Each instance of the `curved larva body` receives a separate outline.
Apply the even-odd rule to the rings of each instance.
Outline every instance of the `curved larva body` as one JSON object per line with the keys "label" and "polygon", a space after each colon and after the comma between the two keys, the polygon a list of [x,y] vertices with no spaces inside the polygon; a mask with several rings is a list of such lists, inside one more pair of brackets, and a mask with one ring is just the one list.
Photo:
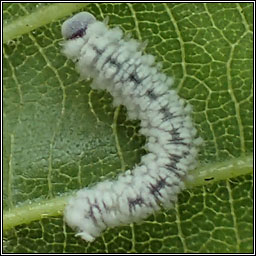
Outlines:
{"label": "curved larva body", "polygon": [[184,181],[189,170],[194,169],[197,152],[197,146],[201,139],[195,139],[196,131],[189,116],[190,108],[177,94],[174,90],[168,90],[173,81],[154,67],[154,58],[150,55],[144,55],[140,50],[141,44],[133,40],[124,40],[122,32],[119,28],[109,29],[104,23],[96,21],[91,14],[83,12],[76,15],[64,23],[62,27],[62,33],[65,39],[63,51],[66,56],[74,61],[78,70],[83,78],[93,77],[92,87],[96,89],[105,89],[113,95],[115,105],[123,104],[127,107],[129,119],[141,119],[141,128],[140,132],[148,138],[146,146],[149,153],[141,158],[141,163],[132,170],[118,176],[116,180],[110,181],[108,180],[97,184],[93,187],[80,190],[75,197],[71,199],[65,211],[65,220],[69,225],[77,230],[82,238],[88,241],[93,241],[104,229],[140,220],[150,215],[154,210],[158,210],[161,205],[167,208],[172,207],[176,200],[178,194],[184,187]]}

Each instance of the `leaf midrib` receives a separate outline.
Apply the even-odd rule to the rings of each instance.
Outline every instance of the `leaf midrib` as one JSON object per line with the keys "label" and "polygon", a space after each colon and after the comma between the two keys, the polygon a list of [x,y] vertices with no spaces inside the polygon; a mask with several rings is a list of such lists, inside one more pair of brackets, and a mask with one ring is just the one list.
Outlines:
{"label": "leaf midrib", "polygon": [[[62,215],[66,204],[71,195],[64,194],[64,195],[56,197],[52,199],[36,200],[32,203],[29,201],[25,203],[18,207],[13,208],[5,211],[3,215],[3,230],[7,230],[12,228],[18,225],[25,224],[38,220],[42,218],[53,216],[58,216]],[[227,161],[208,164],[206,164],[192,171],[193,179],[186,182],[186,187],[190,189],[197,186],[206,185],[222,180],[233,178],[242,175],[251,174],[253,171],[253,153],[245,156],[237,158],[232,159]],[[211,177],[215,178],[212,180],[206,180]]]}

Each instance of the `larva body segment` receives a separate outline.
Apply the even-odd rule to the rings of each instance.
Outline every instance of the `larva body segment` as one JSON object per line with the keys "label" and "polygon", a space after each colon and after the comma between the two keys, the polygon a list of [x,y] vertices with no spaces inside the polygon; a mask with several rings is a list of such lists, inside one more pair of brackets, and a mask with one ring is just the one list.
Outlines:
{"label": "larva body segment", "polygon": [[122,31],[118,28],[108,29],[105,23],[97,21],[90,13],[82,12],[65,21],[62,26],[62,35],[66,39],[62,52],[76,63],[76,68],[84,79],[90,77],[94,79],[93,84],[93,89],[105,89],[113,96],[115,105],[123,104],[127,107],[128,117],[133,119],[137,118],[141,120],[141,128],[140,132],[148,138],[146,146],[149,153],[142,157],[141,163],[132,170],[120,175],[114,180],[103,181],[93,187],[80,190],[75,197],[70,200],[65,210],[64,217],[67,224],[78,231],[78,235],[88,241],[92,241],[101,234],[104,229],[137,221],[145,218],[162,206],[168,208],[172,207],[177,198],[177,194],[184,188],[184,181],[189,170],[195,167],[199,142],[196,138],[196,131],[189,115],[191,110],[177,94],[174,90],[169,90],[173,80],[162,73],[154,65],[154,56],[143,54],[140,50],[142,45],[133,39],[124,39]]}

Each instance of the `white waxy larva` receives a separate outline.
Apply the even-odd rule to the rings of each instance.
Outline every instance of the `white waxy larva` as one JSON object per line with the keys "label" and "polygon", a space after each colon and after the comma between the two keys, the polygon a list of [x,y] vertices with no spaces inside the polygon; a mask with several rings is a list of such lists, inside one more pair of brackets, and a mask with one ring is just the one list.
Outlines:
{"label": "white waxy larva", "polygon": [[184,187],[184,181],[188,175],[188,171],[195,167],[197,153],[201,140],[196,137],[196,132],[190,116],[191,107],[172,90],[167,89],[173,84],[173,79],[160,72],[158,65],[154,66],[154,57],[140,52],[144,46],[133,39],[123,38],[123,33],[119,28],[109,29],[104,22],[97,21],[94,16],[86,12],[81,12],[65,21],[62,26],[62,34],[65,39],[62,52],[76,63],[76,67],[82,78],[94,78],[93,89],[105,89],[113,96],[115,105],[123,104],[127,107],[128,117],[132,119],[139,118],[141,122],[140,133],[148,137],[146,145],[149,153],[142,157],[141,163],[132,170],[119,175],[115,180],[106,180],[90,188],[85,188],[77,192],[76,196],[70,199],[64,213],[64,218],[68,225],[78,231],[77,235],[88,241],[93,241],[105,228],[126,224],[144,219],[162,206],[166,208],[171,208],[177,199],[177,195]]}

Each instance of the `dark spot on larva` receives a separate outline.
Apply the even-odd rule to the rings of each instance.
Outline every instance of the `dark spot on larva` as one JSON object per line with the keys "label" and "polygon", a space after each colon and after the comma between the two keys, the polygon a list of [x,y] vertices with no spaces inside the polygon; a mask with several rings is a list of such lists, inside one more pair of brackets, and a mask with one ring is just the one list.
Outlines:
{"label": "dark spot on larva", "polygon": [[153,89],[150,89],[146,91],[146,94],[150,99],[155,100],[157,99],[157,95],[153,92]]}
{"label": "dark spot on larva", "polygon": [[98,55],[101,56],[105,50],[105,49],[102,50],[94,46],[93,49],[94,50],[95,50]]}
{"label": "dark spot on larva", "polygon": [[134,72],[130,74],[129,79],[135,83],[136,84],[142,83],[141,82],[141,81],[138,77],[137,73],[135,72]]}
{"label": "dark spot on larva", "polygon": [[[96,217],[94,215],[93,210],[93,206],[90,206],[89,215],[91,219],[93,219],[94,222],[97,223]],[[88,218],[87,214],[85,212],[85,218]]]}
{"label": "dark spot on larva", "polygon": [[183,142],[183,138],[181,138],[179,133],[178,130],[179,129],[173,129],[168,132],[172,135],[172,139],[168,140],[168,142],[172,144],[176,144],[188,146],[190,144]]}
{"label": "dark spot on larva", "polygon": [[166,169],[167,169],[175,173],[176,173],[177,169],[178,170],[176,166],[176,164],[177,163],[173,162],[172,163],[165,165]]}
{"label": "dark spot on larva", "polygon": [[104,62],[102,69],[104,69],[105,65],[110,64],[117,67],[118,68],[120,68],[120,64],[114,59],[113,60],[112,56],[108,56]]}
{"label": "dark spot on larva", "polygon": [[98,204],[93,204],[89,203],[89,199],[88,202],[90,206],[89,215],[93,220],[96,224],[97,222],[97,220],[94,214],[94,210],[95,208],[101,213],[102,212]]}
{"label": "dark spot on larva", "polygon": [[119,66],[119,63],[115,62],[117,61],[115,60],[111,58],[110,57],[110,62],[109,60],[110,64],[117,66]]}
{"label": "dark spot on larva", "polygon": [[155,185],[154,185],[150,183],[150,192],[156,199],[159,195],[161,198],[162,194],[160,192],[160,190],[166,186],[167,184],[165,180],[165,179],[160,177],[160,178]]}
{"label": "dark spot on larva", "polygon": [[105,49],[102,50],[97,48],[97,47],[94,46],[93,49],[97,54],[96,55],[92,61],[94,64],[98,61],[101,55],[102,55],[105,50]]}
{"label": "dark spot on larva", "polygon": [[86,27],[79,29],[80,30],[74,31],[76,32],[72,34],[68,39],[72,40],[73,39],[83,37],[85,34],[87,27]]}
{"label": "dark spot on larva", "polygon": [[169,154],[170,160],[171,158],[174,162],[178,163],[183,156],[177,155],[173,153],[171,154]]}
{"label": "dark spot on larva", "polygon": [[182,172],[180,172],[176,165],[176,162],[172,162],[169,164],[165,165],[165,168],[170,171],[180,180],[186,175]]}
{"label": "dark spot on larva", "polygon": [[179,134],[178,129],[172,129],[168,132],[172,135],[172,139],[175,140],[181,139],[180,138],[180,132]]}
{"label": "dark spot on larva", "polygon": [[109,209],[106,205],[104,201],[103,200],[103,205],[105,210],[109,210]]}
{"label": "dark spot on larva", "polygon": [[136,204],[137,205],[142,205],[144,203],[144,199],[143,201],[142,197],[138,197],[135,199],[128,199],[129,207],[131,213],[132,209],[135,209]]}
{"label": "dark spot on larva", "polygon": [[175,144],[178,145],[179,144],[180,145],[189,146],[189,144],[184,142],[183,143],[183,138],[178,137],[174,137],[171,139],[167,141],[171,144]]}
{"label": "dark spot on larva", "polygon": [[160,110],[161,114],[162,112],[164,116],[162,120],[162,121],[166,121],[172,119],[173,117],[173,113],[171,113],[167,107],[162,107]]}

